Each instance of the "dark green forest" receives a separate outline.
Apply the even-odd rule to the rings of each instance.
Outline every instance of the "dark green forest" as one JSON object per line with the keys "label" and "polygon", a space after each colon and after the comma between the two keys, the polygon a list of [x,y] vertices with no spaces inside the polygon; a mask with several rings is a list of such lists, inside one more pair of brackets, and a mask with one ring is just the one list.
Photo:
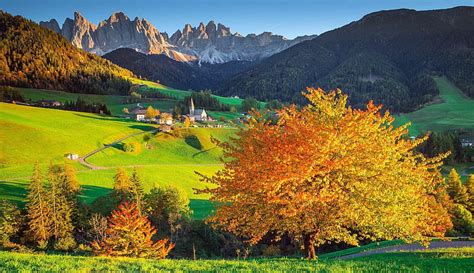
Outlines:
{"label": "dark green forest", "polygon": [[250,96],[262,100],[277,98],[286,101],[304,103],[301,92],[306,86],[321,87],[325,90],[339,88],[349,94],[350,103],[357,107],[363,107],[370,98],[378,104],[383,104],[394,112],[408,112],[416,109],[439,94],[435,84],[431,77],[435,75],[445,75],[452,81],[468,96],[474,97],[474,7],[460,7],[451,9],[432,11],[417,11],[404,9],[378,12],[367,15],[360,20],[321,35],[312,40],[304,42],[272,56],[224,84],[217,92],[222,95],[237,95],[246,97]]}

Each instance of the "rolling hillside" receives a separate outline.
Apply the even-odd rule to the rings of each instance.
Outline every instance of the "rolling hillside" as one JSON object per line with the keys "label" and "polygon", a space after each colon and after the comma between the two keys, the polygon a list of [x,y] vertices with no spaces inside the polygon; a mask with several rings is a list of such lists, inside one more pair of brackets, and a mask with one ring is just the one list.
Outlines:
{"label": "rolling hillside", "polygon": [[98,170],[90,170],[76,162],[71,162],[78,172],[77,176],[84,190],[82,198],[88,202],[93,201],[96,197],[106,194],[111,188],[116,167],[121,166],[130,172],[135,167],[143,177],[144,187],[147,191],[154,185],[173,185],[184,190],[192,200],[191,205],[195,211],[195,217],[204,217],[212,207],[206,202],[200,200],[208,197],[195,195],[193,189],[203,185],[194,171],[211,174],[221,168],[220,152],[210,141],[211,136],[224,140],[233,133],[233,129],[214,129],[194,128],[180,132],[175,135],[160,133],[156,135],[147,132],[155,128],[149,125],[128,120],[85,113],[40,108],[0,103],[0,125],[2,129],[0,141],[6,144],[1,147],[0,197],[21,202],[25,196],[25,190],[35,162],[40,162],[45,170],[50,163],[62,163],[65,153],[76,153],[81,156],[125,136],[139,132],[145,133],[124,141],[141,143],[141,153],[126,153],[120,149],[122,142],[91,157],[89,162],[105,168]]}
{"label": "rolling hillside", "polygon": [[349,94],[351,104],[357,107],[362,107],[371,99],[396,112],[409,112],[430,101],[438,94],[435,82],[431,79],[431,75],[445,75],[452,81],[468,96],[474,97],[474,64],[473,60],[474,46],[474,7],[458,7],[452,9],[428,11],[419,11],[403,9],[377,12],[365,16],[360,20],[331,31],[324,33],[312,40],[301,43],[272,56],[225,83],[219,90],[219,94],[226,95],[253,96],[259,99],[268,99],[277,98],[287,101],[302,102],[301,90],[308,86],[320,86],[327,90],[338,88]]}

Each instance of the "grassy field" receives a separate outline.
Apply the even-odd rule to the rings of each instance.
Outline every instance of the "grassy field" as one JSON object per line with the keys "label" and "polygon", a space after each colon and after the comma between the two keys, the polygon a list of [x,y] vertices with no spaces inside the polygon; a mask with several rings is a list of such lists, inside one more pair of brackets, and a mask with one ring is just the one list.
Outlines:
{"label": "grassy field", "polygon": [[431,131],[442,131],[450,129],[461,129],[474,130],[474,100],[467,98],[454,84],[444,77],[434,77],[440,92],[440,97],[443,101],[442,103],[429,105],[415,112],[404,114],[397,118],[396,123],[399,125],[411,120],[412,124],[410,131],[410,135],[417,135],[424,132]]}
{"label": "grassy field", "polygon": [[[152,130],[153,126],[124,119],[104,117],[98,115],[1,103],[0,108],[1,143],[5,143],[0,153],[0,198],[22,202],[26,194],[25,190],[35,162],[40,162],[45,172],[50,163],[60,163],[64,161],[64,153],[75,153],[83,155],[124,136],[134,133]],[[84,167],[77,162],[70,161],[78,172],[77,176],[83,188],[82,198],[87,202],[91,202],[97,197],[109,192],[113,184],[113,177],[117,166],[124,166],[130,173],[135,167],[142,176],[146,191],[155,185],[173,185],[184,190],[192,200],[191,205],[197,219],[210,214],[213,208],[207,200],[208,196],[194,194],[193,188],[201,188],[206,185],[201,183],[194,171],[210,175],[221,168],[220,151],[210,141],[211,136],[224,140],[233,133],[232,129],[191,128],[176,135],[160,133],[156,135],[149,133],[147,142],[149,149],[145,145],[143,134],[129,139],[125,142],[138,142],[142,148],[140,153],[125,153],[120,148],[121,142],[115,147],[109,148],[89,158],[89,162],[108,168],[99,170],[91,170]]]}
{"label": "grassy field", "polygon": [[335,259],[315,261],[293,258],[266,258],[243,260],[172,260],[168,259],[156,261],[144,259],[115,258],[30,254],[21,254],[9,252],[0,252],[0,270],[10,272],[35,272],[39,271],[58,272],[78,271],[82,272],[113,271],[141,272],[145,271],[178,271],[182,272],[195,271],[218,272],[286,272],[293,271],[342,272],[471,272],[474,264],[474,249],[469,247],[464,249],[449,249],[408,253],[394,253],[380,254],[344,261]]}

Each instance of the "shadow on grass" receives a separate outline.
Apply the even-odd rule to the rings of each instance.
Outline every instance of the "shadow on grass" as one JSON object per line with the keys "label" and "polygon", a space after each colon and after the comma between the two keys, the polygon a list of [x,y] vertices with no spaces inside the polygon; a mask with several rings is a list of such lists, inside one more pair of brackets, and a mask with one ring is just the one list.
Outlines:
{"label": "shadow on grass", "polygon": [[23,206],[24,204],[27,193],[26,188],[27,184],[15,182],[0,180],[0,199],[3,200],[7,200],[17,204],[18,205]]}
{"label": "shadow on grass", "polygon": [[98,186],[83,185],[81,194],[79,196],[81,200],[88,204],[90,204],[98,197],[107,195],[111,190],[112,189]]}
{"label": "shadow on grass", "polygon": [[144,131],[149,131],[156,130],[157,128],[153,126],[149,125],[145,125],[146,124],[142,125],[135,125],[129,126],[129,128],[136,129]]}
{"label": "shadow on grass", "polygon": [[194,148],[198,150],[202,150],[203,147],[198,137],[194,135],[186,135],[185,138],[185,143]]}

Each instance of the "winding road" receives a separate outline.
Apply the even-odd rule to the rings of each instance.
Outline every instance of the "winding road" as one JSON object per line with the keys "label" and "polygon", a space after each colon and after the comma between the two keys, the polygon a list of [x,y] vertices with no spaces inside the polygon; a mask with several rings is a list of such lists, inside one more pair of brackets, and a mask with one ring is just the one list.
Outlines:
{"label": "winding road", "polygon": [[342,256],[337,258],[343,260],[356,258],[370,255],[377,254],[392,252],[401,252],[399,251],[408,252],[421,251],[429,249],[451,248],[455,248],[474,247],[474,241],[432,241],[428,247],[428,248],[416,243],[412,244],[406,244],[386,247],[370,250],[363,252]]}
{"label": "winding road", "polygon": [[159,129],[155,129],[155,130],[139,132],[125,136],[113,142],[95,150],[83,156],[78,159],[78,162],[90,169],[94,170],[107,169],[107,167],[103,167],[94,165],[87,162],[86,159],[91,156],[105,149],[112,147],[112,146],[121,142],[131,137],[132,137],[143,134],[150,133],[154,133],[159,131]]}

